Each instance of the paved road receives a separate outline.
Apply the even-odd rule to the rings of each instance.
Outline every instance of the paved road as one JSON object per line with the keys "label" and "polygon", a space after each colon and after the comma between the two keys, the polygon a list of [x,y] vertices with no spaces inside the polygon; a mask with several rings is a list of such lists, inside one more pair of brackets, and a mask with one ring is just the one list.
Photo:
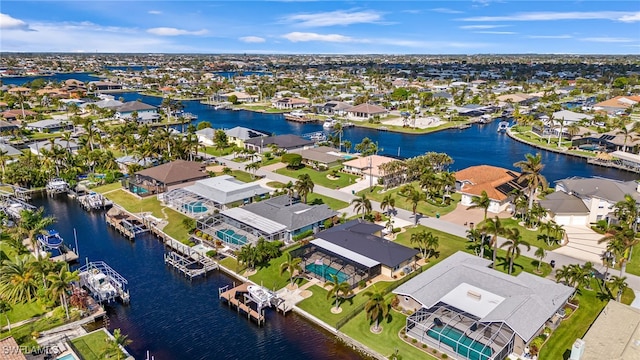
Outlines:
{"label": "paved road", "polygon": [[[465,238],[468,227],[449,222],[445,220],[431,217],[419,216],[418,223],[425,226],[461,237]],[[586,261],[572,257],[566,254],[548,251],[544,261],[548,263],[555,260],[555,270],[565,265],[576,264],[583,265]],[[338,190],[316,185],[313,191],[319,194],[330,197],[349,203],[356,197],[347,189]],[[257,171],[257,175],[264,176],[270,180],[285,183],[291,181],[295,182],[297,179],[272,172],[267,169],[262,168]],[[635,290],[640,290],[640,276],[629,274],[625,274],[629,287]],[[411,212],[403,209],[396,209],[395,217],[415,223],[415,218]],[[233,169],[244,170],[245,164],[239,163],[223,159],[219,159],[227,166]],[[530,250],[522,249],[522,255],[535,259],[535,253],[538,248],[532,246]],[[356,215],[352,205],[342,210],[347,213],[348,217]],[[600,263],[593,265],[602,275],[606,271],[605,267]],[[371,201],[373,211],[381,211],[379,202]],[[609,271],[609,275],[620,275],[618,270]],[[499,236],[499,243],[502,244],[506,239]],[[549,278],[554,278],[551,274]]]}

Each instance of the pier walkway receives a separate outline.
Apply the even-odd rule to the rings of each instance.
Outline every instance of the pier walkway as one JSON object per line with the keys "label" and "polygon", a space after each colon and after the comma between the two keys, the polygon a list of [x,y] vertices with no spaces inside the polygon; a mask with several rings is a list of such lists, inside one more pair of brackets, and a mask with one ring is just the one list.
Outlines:
{"label": "pier walkway", "polygon": [[[259,312],[251,308],[248,304],[250,301],[246,295],[248,292],[248,287],[252,283],[244,283],[229,289],[229,285],[219,289],[219,298],[227,302],[230,307],[235,307],[239,314],[241,312],[247,314],[247,318],[256,321],[258,325],[263,325],[265,320],[263,309]],[[238,299],[238,296],[241,296],[242,300]]]}

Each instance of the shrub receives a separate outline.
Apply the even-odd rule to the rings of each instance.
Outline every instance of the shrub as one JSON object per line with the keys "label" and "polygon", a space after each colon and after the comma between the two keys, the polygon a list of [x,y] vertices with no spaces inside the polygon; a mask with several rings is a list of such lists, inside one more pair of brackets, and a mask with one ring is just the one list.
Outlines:
{"label": "shrub", "polygon": [[397,227],[395,229],[394,227],[392,231],[395,235],[395,233],[399,233],[401,230],[401,228]]}
{"label": "shrub", "polygon": [[312,235],[313,234],[313,230],[310,229],[310,230],[305,231],[299,234],[294,236],[293,239],[295,241],[297,241],[305,238]]}
{"label": "shrub", "polygon": [[400,275],[401,277],[405,275],[404,271],[402,271],[399,273],[399,277]]}
{"label": "shrub", "polygon": [[374,217],[376,222],[380,222],[382,220],[382,216],[381,213],[376,211],[375,213],[374,211]]}
{"label": "shrub", "polygon": [[217,251],[215,250],[210,250],[206,252],[206,254],[207,256],[212,258],[216,256],[217,255]]}
{"label": "shrub", "polygon": [[569,302],[570,303],[574,305],[578,306],[580,302],[580,300],[576,298],[572,298],[574,299],[570,299]]}
{"label": "shrub", "polygon": [[428,346],[425,344],[423,344],[422,347],[424,349],[428,349]]}
{"label": "shrub", "polygon": [[[394,309],[395,308],[399,305],[400,301],[398,296],[397,295],[393,297],[391,301],[391,305]],[[405,331],[403,330],[402,330],[403,332]]]}
{"label": "shrub", "polygon": [[364,289],[366,286],[366,281],[364,280],[360,280],[358,284],[358,285],[360,289]]}
{"label": "shrub", "polygon": [[325,220],[324,224],[324,228],[327,229],[331,228],[333,225],[333,221],[332,219],[328,219],[326,220]]}
{"label": "shrub", "polygon": [[282,155],[282,162],[287,164],[287,167],[294,168],[298,168],[301,166],[302,162],[302,156],[298,154],[287,153],[287,154]]}
{"label": "shrub", "polygon": [[442,359],[447,359],[448,357],[448,355],[443,353],[441,356]]}
{"label": "shrub", "polygon": [[417,339],[413,338],[415,339],[413,339],[410,341],[414,344],[417,343]]}
{"label": "shrub", "polygon": [[437,350],[436,349],[432,349],[432,353],[435,354],[437,354]]}
{"label": "shrub", "polygon": [[574,311],[574,310],[575,309],[569,307],[565,308],[565,317],[568,318],[569,318]]}

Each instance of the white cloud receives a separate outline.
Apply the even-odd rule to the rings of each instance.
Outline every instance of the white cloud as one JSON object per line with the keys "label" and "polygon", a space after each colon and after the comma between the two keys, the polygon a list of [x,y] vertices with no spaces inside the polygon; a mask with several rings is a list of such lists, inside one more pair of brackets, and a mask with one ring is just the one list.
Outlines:
{"label": "white cloud", "polygon": [[534,39],[567,39],[574,38],[570,35],[565,34],[563,35],[530,35],[526,36],[527,38]]}
{"label": "white cloud", "polygon": [[477,30],[488,29],[501,28],[511,26],[509,25],[466,25],[458,27],[461,29],[470,30]]}
{"label": "white cloud", "polygon": [[345,26],[348,25],[362,23],[374,23],[378,22],[382,19],[382,15],[375,11],[365,10],[367,11],[348,11],[338,10],[335,11],[311,14],[297,14],[289,15],[283,18],[284,22],[291,23],[304,27],[321,27],[341,25]]}
{"label": "white cloud", "polygon": [[292,32],[281,36],[284,38],[292,42],[306,42],[310,41],[333,42],[344,43],[348,42],[352,42],[357,41],[350,37],[338,34],[323,34],[304,32]]}
{"label": "white cloud", "polygon": [[483,16],[464,18],[460,20],[467,21],[542,21],[565,20],[607,20],[627,22],[633,22],[640,21],[640,12],[603,11],[597,12],[532,12],[520,13],[504,16]]}
{"label": "white cloud", "polygon": [[148,13],[154,15],[161,15],[162,13],[162,11],[156,10],[149,10]]}
{"label": "white cloud", "polygon": [[433,8],[429,10],[431,11],[440,13],[451,14],[459,14],[463,13],[462,11],[446,8]]}
{"label": "white cloud", "polygon": [[582,38],[579,40],[584,41],[592,42],[607,43],[626,43],[636,41],[633,39],[629,38],[607,37],[588,37],[586,38]]}
{"label": "white cloud", "polygon": [[264,43],[266,40],[264,38],[256,36],[246,36],[244,37],[240,37],[239,40],[248,43]]}
{"label": "white cloud", "polygon": [[159,27],[147,29],[147,32],[154,35],[163,36],[170,36],[193,35],[203,35],[208,33],[207,29],[203,29],[195,31],[190,31],[182,29],[175,28],[169,27]]}
{"label": "white cloud", "polygon": [[22,20],[14,18],[9,15],[0,12],[0,29],[5,30],[9,30],[9,29],[29,31],[30,29],[28,24]]}
{"label": "white cloud", "polygon": [[473,33],[482,34],[486,34],[503,35],[510,35],[517,34],[516,32],[504,31],[476,31]]}

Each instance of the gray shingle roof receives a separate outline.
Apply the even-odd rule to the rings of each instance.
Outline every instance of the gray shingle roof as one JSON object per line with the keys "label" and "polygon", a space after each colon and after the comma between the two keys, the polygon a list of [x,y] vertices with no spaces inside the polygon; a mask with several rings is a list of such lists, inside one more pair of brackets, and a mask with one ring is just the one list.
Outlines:
{"label": "gray shingle roof", "polygon": [[274,136],[255,138],[249,139],[245,141],[245,144],[250,144],[258,146],[262,145],[265,146],[273,144],[282,149],[297,148],[307,146],[311,146],[315,143],[311,140],[305,139],[299,136],[293,135],[278,135]]}
{"label": "gray shingle roof", "polygon": [[527,343],[554,313],[559,310],[573,293],[573,288],[524,272],[520,273],[517,277],[511,276],[489,268],[491,261],[463,252],[457,252],[436,265],[397,288],[394,293],[410,296],[427,308],[434,306],[444,297],[461,283],[465,283],[504,298],[501,302],[494,307],[486,316],[480,318],[480,322],[504,322],[510,327]]}
{"label": "gray shingle roof", "polygon": [[226,136],[232,137],[243,140],[247,140],[253,138],[266,136],[268,135],[258,131],[243,127],[238,126],[231,129],[225,130]]}
{"label": "gray shingle roof", "polygon": [[539,202],[542,207],[556,215],[561,214],[589,214],[589,210],[582,200],[576,196],[565,193],[561,191],[557,191],[548,195],[547,195],[545,199]]}
{"label": "gray shingle roof", "polygon": [[284,195],[278,197],[247,205],[243,207],[245,210],[284,225],[291,231],[295,231],[304,227],[336,216],[337,212],[332,210],[325,204],[312,206],[302,203],[294,203],[289,206],[289,199],[288,195]]}
{"label": "gray shingle roof", "polygon": [[576,177],[572,178],[564,179],[555,182],[566,192],[572,193],[580,197],[595,197],[608,200],[613,203],[624,200],[624,195],[628,194],[635,198],[637,202],[640,202],[640,194],[636,191],[637,183],[634,181],[623,181],[601,178],[583,178]]}
{"label": "gray shingle roof", "polygon": [[417,250],[403,246],[373,234],[381,230],[382,226],[357,220],[353,220],[344,224],[333,227],[317,234],[316,237],[348,250],[359,254],[367,258],[372,259],[390,268],[393,268],[418,254]]}
{"label": "gray shingle roof", "polygon": [[149,110],[155,110],[156,108],[157,107],[137,101],[131,101],[125,103],[121,106],[117,108],[117,112],[123,113],[136,111]]}

